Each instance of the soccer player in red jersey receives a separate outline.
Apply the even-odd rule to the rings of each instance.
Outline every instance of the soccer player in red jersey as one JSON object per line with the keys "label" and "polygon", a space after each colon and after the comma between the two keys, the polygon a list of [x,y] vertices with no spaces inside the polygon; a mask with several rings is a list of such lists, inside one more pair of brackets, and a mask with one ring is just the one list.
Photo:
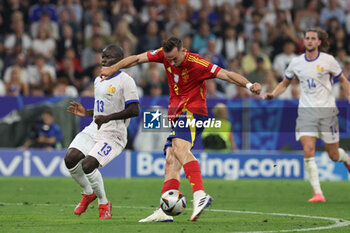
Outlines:
{"label": "soccer player in red jersey", "polygon": [[[162,43],[162,48],[140,54],[127,57],[110,67],[102,67],[101,74],[105,79],[113,75],[121,69],[131,67],[141,63],[150,62],[154,62],[163,63],[167,75],[170,92],[170,98],[168,108],[168,120],[179,123],[173,126],[164,149],[166,157],[164,181],[162,190],[162,194],[169,190],[174,189],[178,190],[180,185],[180,172],[182,165],[187,179],[188,179],[192,187],[193,193],[193,213],[190,220],[195,221],[204,209],[209,206],[213,199],[204,190],[199,163],[191,152],[194,143],[200,136],[204,128],[200,127],[196,123],[195,127],[183,127],[188,120],[203,121],[207,120],[208,112],[206,102],[206,79],[218,78],[242,87],[247,87],[253,94],[260,94],[261,86],[258,82],[253,84],[238,73],[228,71],[217,66],[207,61],[198,55],[190,52],[183,47],[181,40],[175,37],[171,37]],[[139,222],[172,222],[173,218],[167,215],[159,208],[151,215],[144,219]],[[181,125],[180,121],[185,121]]]}

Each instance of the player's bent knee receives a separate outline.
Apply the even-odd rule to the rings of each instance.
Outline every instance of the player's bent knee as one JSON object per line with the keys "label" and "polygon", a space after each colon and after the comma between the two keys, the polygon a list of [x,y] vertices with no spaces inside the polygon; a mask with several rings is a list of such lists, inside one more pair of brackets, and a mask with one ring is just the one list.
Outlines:
{"label": "player's bent knee", "polygon": [[64,161],[67,168],[70,169],[74,167],[78,164],[80,160],[84,159],[85,155],[78,150],[74,148],[69,148],[64,158]]}
{"label": "player's bent knee", "polygon": [[91,156],[87,156],[83,161],[82,164],[82,168],[85,174],[88,174],[95,170],[95,169],[99,167],[99,163],[97,159]]}

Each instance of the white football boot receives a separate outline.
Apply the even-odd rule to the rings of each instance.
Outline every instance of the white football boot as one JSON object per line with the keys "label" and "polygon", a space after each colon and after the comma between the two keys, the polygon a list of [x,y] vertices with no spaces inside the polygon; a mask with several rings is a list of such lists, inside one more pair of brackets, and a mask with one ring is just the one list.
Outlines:
{"label": "white football boot", "polygon": [[191,217],[191,221],[196,221],[196,220],[200,215],[204,209],[208,207],[211,203],[213,199],[210,195],[201,190],[194,192],[193,207],[194,205],[193,212],[193,213]]}
{"label": "white football boot", "polygon": [[139,222],[173,222],[173,217],[165,214],[161,208],[158,208],[154,213],[147,217],[143,219],[139,220]]}

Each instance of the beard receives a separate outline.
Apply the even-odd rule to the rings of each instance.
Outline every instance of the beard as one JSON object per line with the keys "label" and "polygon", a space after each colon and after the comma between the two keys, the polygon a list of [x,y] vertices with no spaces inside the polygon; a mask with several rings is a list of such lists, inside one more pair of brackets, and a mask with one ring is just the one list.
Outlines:
{"label": "beard", "polygon": [[311,49],[306,48],[306,51],[309,52],[313,52],[317,49],[315,47],[313,48],[309,48]]}

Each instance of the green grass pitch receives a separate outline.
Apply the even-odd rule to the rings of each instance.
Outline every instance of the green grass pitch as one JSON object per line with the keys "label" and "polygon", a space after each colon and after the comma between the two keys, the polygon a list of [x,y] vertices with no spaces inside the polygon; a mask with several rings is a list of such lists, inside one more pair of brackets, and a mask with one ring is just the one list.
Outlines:
{"label": "green grass pitch", "polygon": [[[350,232],[350,182],[323,182],[322,187],[327,200],[327,203],[306,203],[312,195],[309,183],[305,181],[271,180],[240,180],[234,181],[210,179],[203,180],[207,191],[215,198],[212,204],[200,217],[196,223],[189,220],[192,212],[192,193],[187,180],[183,179],[180,189],[186,196],[188,207],[182,214],[174,218],[174,223],[138,223],[138,220],[145,217],[153,212],[159,204],[160,192],[162,184],[162,179],[105,179],[105,186],[107,195],[113,206],[111,220],[99,220],[97,200],[93,202],[85,213],[80,216],[75,216],[72,211],[80,199],[80,189],[71,178],[12,178],[0,177],[0,232],[12,233],[71,232],[77,233],[116,232],[153,232],[157,233],[180,232],[214,232],[294,232],[303,229],[317,229],[309,232]],[[323,218],[313,218],[312,216],[325,217]],[[339,227],[343,224],[349,226]]]}

